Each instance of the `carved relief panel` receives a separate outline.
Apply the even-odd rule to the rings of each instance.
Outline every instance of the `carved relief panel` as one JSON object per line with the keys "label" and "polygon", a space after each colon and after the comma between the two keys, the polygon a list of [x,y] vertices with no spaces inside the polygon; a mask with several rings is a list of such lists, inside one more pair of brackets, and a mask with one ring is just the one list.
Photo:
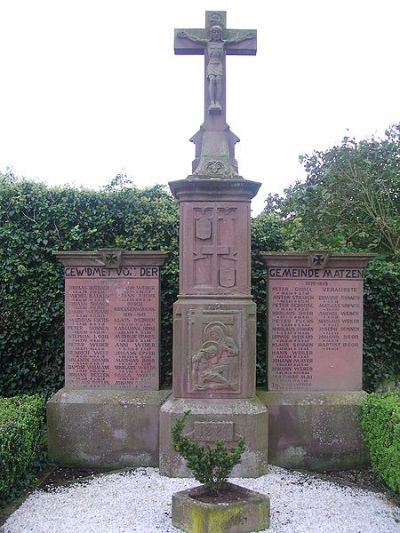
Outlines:
{"label": "carved relief panel", "polygon": [[241,389],[240,379],[241,375],[240,369],[241,363],[241,340],[242,336],[241,325],[241,312],[232,310],[226,311],[204,311],[190,309],[189,314],[188,348],[190,352],[189,356],[188,383],[189,393],[218,391],[226,393],[240,393]]}

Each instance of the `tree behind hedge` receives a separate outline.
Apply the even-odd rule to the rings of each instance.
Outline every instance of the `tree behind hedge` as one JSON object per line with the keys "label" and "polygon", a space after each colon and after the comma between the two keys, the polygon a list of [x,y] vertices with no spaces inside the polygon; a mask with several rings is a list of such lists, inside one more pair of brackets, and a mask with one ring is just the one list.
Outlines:
{"label": "tree behind hedge", "polygon": [[366,251],[375,252],[400,261],[400,123],[388,127],[383,138],[374,138],[357,141],[353,138],[345,137],[340,144],[322,151],[315,151],[310,155],[304,155],[300,157],[307,174],[304,183],[298,182],[286,189],[283,196],[271,195],[267,198],[266,212],[274,214],[287,221],[287,231],[295,248],[312,249],[325,249],[345,251]]}

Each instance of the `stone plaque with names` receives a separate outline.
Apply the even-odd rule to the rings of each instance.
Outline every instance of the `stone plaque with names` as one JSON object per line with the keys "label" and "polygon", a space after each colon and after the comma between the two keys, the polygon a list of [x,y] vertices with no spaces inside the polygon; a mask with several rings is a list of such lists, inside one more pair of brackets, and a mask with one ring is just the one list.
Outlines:
{"label": "stone plaque with names", "polygon": [[135,390],[157,390],[159,386],[159,317],[160,295],[160,268],[167,254],[154,252],[129,252],[118,250],[101,250],[97,252],[56,252],[57,257],[64,263],[65,289],[65,387],[71,389],[112,389]]}
{"label": "stone plaque with names", "polygon": [[363,271],[370,257],[353,255],[331,255],[320,253],[309,255],[284,254],[280,255],[263,255],[263,260],[268,269],[268,389],[272,391],[326,391],[331,390],[342,391],[347,390],[356,391],[362,389],[363,306]]}

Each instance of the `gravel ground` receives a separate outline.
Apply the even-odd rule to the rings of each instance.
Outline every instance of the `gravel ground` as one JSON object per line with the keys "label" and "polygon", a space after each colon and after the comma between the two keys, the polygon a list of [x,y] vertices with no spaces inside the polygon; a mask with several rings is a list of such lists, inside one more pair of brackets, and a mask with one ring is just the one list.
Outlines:
{"label": "gravel ground", "polygon": [[[33,493],[18,510],[13,513],[1,529],[0,533],[129,533],[171,533],[180,531],[171,526],[171,497],[174,492],[188,488],[197,484],[193,479],[172,479],[160,476],[156,468],[142,468],[134,471],[100,476],[91,480],[45,491],[39,490]],[[355,488],[345,487],[304,474],[271,466],[269,474],[256,479],[232,479],[235,483],[270,495],[271,502],[271,522],[270,533],[400,533],[400,508],[392,503],[383,495]]]}

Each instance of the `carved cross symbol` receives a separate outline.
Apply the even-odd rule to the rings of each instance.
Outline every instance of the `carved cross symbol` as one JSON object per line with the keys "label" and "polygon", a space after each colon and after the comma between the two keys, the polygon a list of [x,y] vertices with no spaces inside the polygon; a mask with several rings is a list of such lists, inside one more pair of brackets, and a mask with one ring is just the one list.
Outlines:
{"label": "carved cross symbol", "polygon": [[108,267],[110,268],[115,267],[119,267],[121,262],[122,254],[122,250],[118,249],[99,249],[98,251],[100,252],[103,264]]}
{"label": "carved cross symbol", "polygon": [[318,267],[324,267],[327,260],[327,254],[317,253],[311,257],[311,262],[313,266]]}
{"label": "carved cross symbol", "polygon": [[[213,256],[215,260],[216,260],[219,255],[229,255],[230,253],[230,247],[228,246],[223,246],[215,244],[211,245],[204,245],[200,247],[200,253]],[[218,265],[214,265],[213,271],[214,270],[215,272],[215,267]]]}

